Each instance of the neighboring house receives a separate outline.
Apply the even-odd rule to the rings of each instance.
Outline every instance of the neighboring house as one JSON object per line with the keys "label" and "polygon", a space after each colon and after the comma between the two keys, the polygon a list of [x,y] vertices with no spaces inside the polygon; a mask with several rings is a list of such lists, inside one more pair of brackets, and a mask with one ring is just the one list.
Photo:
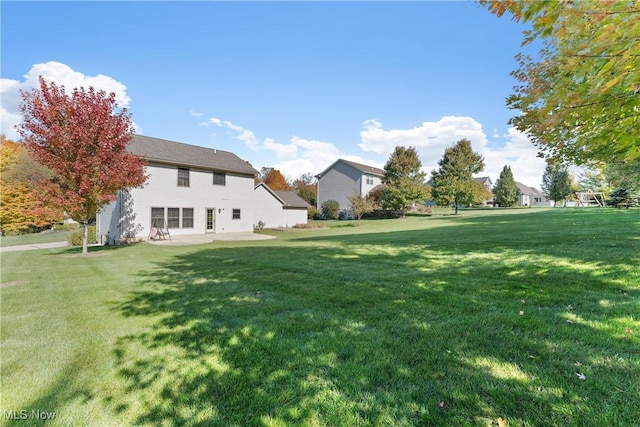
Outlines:
{"label": "neighboring house", "polygon": [[143,157],[147,161],[146,172],[148,179],[144,187],[118,193],[118,199],[102,209],[97,218],[97,230],[102,239],[112,244],[126,237],[148,237],[152,227],[167,228],[171,235],[210,233],[253,232],[254,218],[254,178],[258,172],[247,162],[229,152],[138,135],[134,135],[128,149],[133,154]]}
{"label": "neighboring house", "polygon": [[322,172],[315,177],[318,179],[318,187],[317,206],[319,210],[323,202],[330,200],[336,200],[340,205],[340,209],[343,211],[351,209],[351,204],[347,198],[355,195],[364,197],[375,187],[381,184],[384,171],[378,168],[349,161],[343,159],[339,159]]}
{"label": "neighboring house", "polygon": [[298,224],[307,224],[308,210],[311,206],[306,201],[302,199],[293,191],[283,191],[271,190],[266,184],[261,182],[254,189],[254,201],[255,207],[254,214],[254,226],[256,226],[261,222],[265,228],[291,227]]}
{"label": "neighboring house", "polygon": [[549,201],[541,191],[536,189],[532,187],[529,187],[519,182],[515,182],[519,190],[519,197],[518,206],[548,206],[553,205],[553,202]]}
{"label": "neighboring house", "polygon": [[[493,185],[492,180],[488,177],[472,177],[473,180],[482,184],[488,189],[491,194],[493,194]],[[493,197],[492,199],[484,200],[482,204],[484,206],[493,206],[494,202]]]}

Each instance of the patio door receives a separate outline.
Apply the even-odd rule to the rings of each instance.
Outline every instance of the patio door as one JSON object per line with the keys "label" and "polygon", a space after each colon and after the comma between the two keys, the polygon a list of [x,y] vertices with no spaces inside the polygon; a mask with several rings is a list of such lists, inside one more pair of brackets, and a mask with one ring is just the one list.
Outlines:
{"label": "patio door", "polygon": [[215,214],[216,216],[215,208],[207,208],[206,211],[206,232],[213,233],[215,233]]}

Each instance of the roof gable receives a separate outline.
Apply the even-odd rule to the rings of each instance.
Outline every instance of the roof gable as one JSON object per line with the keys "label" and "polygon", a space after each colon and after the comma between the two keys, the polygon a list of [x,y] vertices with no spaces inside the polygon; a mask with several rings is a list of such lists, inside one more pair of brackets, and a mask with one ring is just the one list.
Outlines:
{"label": "roof gable", "polygon": [[187,144],[156,138],[139,135],[133,135],[133,138],[128,147],[128,151],[147,160],[162,163],[224,171],[254,176],[259,173],[248,162],[243,160],[231,152]]}
{"label": "roof gable", "polygon": [[254,191],[261,187],[262,187],[268,192],[286,208],[310,208],[311,206],[305,200],[301,198],[293,191],[273,190],[269,187],[264,182],[260,182],[254,187]]}
{"label": "roof gable", "polygon": [[340,162],[345,164],[365,174],[370,174],[382,178],[384,175],[384,170],[374,167],[354,162],[342,159],[338,159],[333,163],[326,169],[316,176],[318,178],[326,174],[330,170],[334,168],[336,164]]}

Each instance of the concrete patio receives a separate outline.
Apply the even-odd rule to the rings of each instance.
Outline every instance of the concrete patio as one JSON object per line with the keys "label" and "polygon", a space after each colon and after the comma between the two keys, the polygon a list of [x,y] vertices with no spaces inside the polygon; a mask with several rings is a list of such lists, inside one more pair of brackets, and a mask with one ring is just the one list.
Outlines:
{"label": "concrete patio", "polygon": [[171,238],[150,240],[150,239],[143,240],[147,243],[155,245],[184,245],[205,244],[217,241],[242,241],[265,240],[276,238],[274,236],[254,233],[252,232],[240,232],[236,233],[219,233],[203,234],[181,235],[172,235]]}

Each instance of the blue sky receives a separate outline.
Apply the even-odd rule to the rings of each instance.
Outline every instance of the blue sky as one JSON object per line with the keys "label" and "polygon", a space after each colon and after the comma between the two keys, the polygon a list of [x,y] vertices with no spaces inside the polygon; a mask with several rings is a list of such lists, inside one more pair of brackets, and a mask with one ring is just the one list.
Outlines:
{"label": "blue sky", "polygon": [[19,90],[34,86],[39,75],[70,88],[81,85],[114,91],[120,104],[127,107],[140,134],[231,151],[258,168],[274,166],[293,179],[306,172],[319,173],[339,157],[382,167],[396,145],[416,146],[426,172],[436,168],[445,148],[466,137],[485,158],[485,173],[495,181],[504,165],[509,163],[517,181],[539,188],[545,163],[536,157],[536,150],[526,137],[506,123],[515,112],[506,109],[505,101],[515,83],[509,74],[517,65],[513,56],[520,52],[523,26],[505,17],[499,19],[473,2],[39,2],[1,2],[1,90],[2,133],[15,138],[12,127],[18,120]]}

